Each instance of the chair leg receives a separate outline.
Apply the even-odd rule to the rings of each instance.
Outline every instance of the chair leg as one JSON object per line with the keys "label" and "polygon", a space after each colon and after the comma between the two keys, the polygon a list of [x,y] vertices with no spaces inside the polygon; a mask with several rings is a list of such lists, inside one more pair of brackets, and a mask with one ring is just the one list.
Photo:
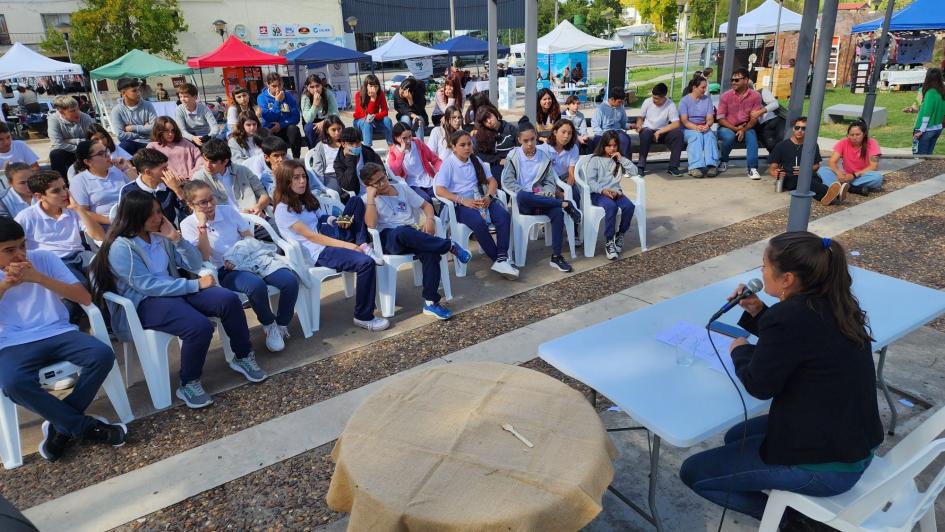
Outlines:
{"label": "chair leg", "polygon": [[414,287],[418,287],[422,286],[423,277],[422,274],[422,263],[418,260],[414,260],[412,263],[412,267],[414,283]]}
{"label": "chair leg", "polygon": [[445,254],[441,258],[440,264],[441,282],[444,293],[444,300],[448,301],[453,299],[453,296],[451,286],[451,280],[449,274],[448,260]]}
{"label": "chair leg", "polygon": [[20,438],[18,422],[18,416],[15,403],[0,390],[0,455],[4,468],[9,470],[18,467],[22,465],[22,456],[20,444]]}
{"label": "chair leg", "polygon": [[937,532],[937,526],[934,506],[931,506],[927,511],[923,517],[919,521],[919,528],[920,532]]}
{"label": "chair leg", "polygon": [[103,383],[103,387],[119,418],[124,423],[128,423],[134,420],[134,416],[129,401],[126,390],[121,378],[121,372],[118,366],[117,362],[115,362],[112,369],[107,376]]}
{"label": "chair leg", "polygon": [[777,495],[769,496],[761,522],[759,528],[759,532],[778,532],[781,520],[786,509],[786,505],[782,501]]}
{"label": "chair leg", "polygon": [[641,251],[647,251],[646,230],[646,212],[645,207],[638,209],[636,218],[641,246]]}
{"label": "chair leg", "polygon": [[342,277],[344,285],[344,292],[346,298],[350,298],[354,296],[355,292],[355,276],[354,272],[343,272]]}
{"label": "chair leg", "polygon": [[524,267],[526,260],[529,238],[532,227],[526,227],[518,223],[513,225],[512,237],[513,247],[512,254],[516,267]]}
{"label": "chair leg", "polygon": [[229,338],[225,331],[221,321],[215,318],[211,320],[215,322],[216,328],[218,332],[224,353],[226,362],[229,363],[234,359],[235,355],[231,347]]}
{"label": "chair leg", "polygon": [[569,219],[565,220],[565,226],[571,258],[576,260],[577,256],[576,252],[575,235],[575,229],[573,220]]}
{"label": "chair leg", "polygon": [[304,338],[309,338],[313,335],[309,305],[310,297],[308,289],[301,285],[296,303],[295,309]]}
{"label": "chair leg", "polygon": [[396,288],[396,277],[397,273],[395,269],[389,266],[378,267],[378,283],[377,288],[381,311],[382,316],[386,318],[392,317],[395,312]]}
{"label": "chair leg", "polygon": [[586,221],[582,224],[584,228],[583,242],[584,248],[584,256],[587,258],[593,258],[595,254],[601,219],[596,221]]}
{"label": "chair leg", "polygon": [[126,389],[130,387],[131,382],[130,375],[130,360],[131,362],[130,351],[132,347],[133,347],[131,343],[123,342],[123,355],[124,359],[125,383]]}
{"label": "chair leg", "polygon": [[310,323],[309,327],[313,335],[320,330],[320,308],[321,286],[322,280],[313,279],[312,286],[309,287],[309,315]]}
{"label": "chair leg", "polygon": [[166,342],[158,340],[157,336],[152,334],[148,340],[146,348],[138,352],[139,358],[148,388],[155,408],[162,409],[170,407],[172,401],[168,358],[167,351],[169,342],[171,338],[169,335],[161,335],[167,338]]}
{"label": "chair leg", "polygon": [[[552,247],[552,239],[551,226],[550,222],[546,222],[548,223],[543,224],[544,234],[544,241],[546,247]],[[539,227],[542,225],[538,225],[535,227]]]}

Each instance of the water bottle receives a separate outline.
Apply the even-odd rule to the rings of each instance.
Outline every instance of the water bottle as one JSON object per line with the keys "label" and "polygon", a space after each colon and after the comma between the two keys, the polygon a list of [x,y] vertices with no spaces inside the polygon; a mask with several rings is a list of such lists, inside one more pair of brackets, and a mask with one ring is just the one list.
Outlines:
{"label": "water bottle", "polygon": [[914,136],[913,139],[912,149],[912,153],[914,157],[918,154],[919,148],[919,139]]}
{"label": "water bottle", "polygon": [[[480,214],[486,223],[487,224],[491,224],[491,218],[489,212],[487,208],[480,207],[478,210]],[[482,194],[477,190],[474,194],[474,198],[477,202],[483,199]]]}

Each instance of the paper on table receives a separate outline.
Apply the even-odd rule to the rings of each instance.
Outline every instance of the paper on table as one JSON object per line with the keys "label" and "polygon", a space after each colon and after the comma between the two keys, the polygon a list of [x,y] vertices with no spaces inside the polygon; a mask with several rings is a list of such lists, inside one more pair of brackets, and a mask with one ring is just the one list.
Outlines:
{"label": "paper on table", "polygon": [[687,346],[695,346],[694,353],[695,357],[706,363],[711,369],[724,374],[725,371],[720,363],[712,344],[713,342],[728,370],[734,377],[734,369],[729,352],[729,347],[733,339],[719,333],[711,332],[712,342],[710,342],[706,329],[686,321],[681,321],[655,335],[657,340],[675,347],[681,343]]}

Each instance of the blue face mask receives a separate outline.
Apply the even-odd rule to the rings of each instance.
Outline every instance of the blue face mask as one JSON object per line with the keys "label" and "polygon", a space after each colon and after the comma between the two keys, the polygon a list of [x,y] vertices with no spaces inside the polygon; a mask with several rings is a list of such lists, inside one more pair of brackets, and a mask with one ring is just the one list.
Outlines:
{"label": "blue face mask", "polygon": [[357,147],[348,148],[351,154],[360,156],[362,152],[362,148],[361,146],[357,146]]}

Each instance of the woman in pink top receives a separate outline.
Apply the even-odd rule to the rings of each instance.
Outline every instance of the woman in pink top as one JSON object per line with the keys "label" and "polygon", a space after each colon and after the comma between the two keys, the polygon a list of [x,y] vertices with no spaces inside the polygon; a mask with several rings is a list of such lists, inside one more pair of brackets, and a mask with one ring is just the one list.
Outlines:
{"label": "woman in pink top", "polygon": [[850,124],[846,138],[838,141],[830,158],[827,167],[821,167],[818,173],[824,184],[829,185],[835,182],[848,183],[850,192],[866,196],[871,189],[875,190],[881,188],[883,181],[883,175],[877,170],[881,153],[879,143],[874,139],[869,138],[867,124],[861,119],[857,119]]}
{"label": "woman in pink top", "polygon": [[192,143],[183,139],[180,129],[172,118],[165,116],[160,116],[155,121],[152,131],[152,141],[146,146],[161,152],[168,157],[168,169],[174,173],[189,179],[196,171],[202,168],[202,160],[200,150]]}
{"label": "woman in pink top", "polygon": [[408,185],[427,202],[432,204],[432,199],[434,195],[433,186],[433,178],[439,170],[441,165],[441,159],[425,144],[418,139],[414,138],[411,129],[402,123],[394,124],[393,131],[395,143],[388,152],[387,164],[393,174],[403,178]]}

